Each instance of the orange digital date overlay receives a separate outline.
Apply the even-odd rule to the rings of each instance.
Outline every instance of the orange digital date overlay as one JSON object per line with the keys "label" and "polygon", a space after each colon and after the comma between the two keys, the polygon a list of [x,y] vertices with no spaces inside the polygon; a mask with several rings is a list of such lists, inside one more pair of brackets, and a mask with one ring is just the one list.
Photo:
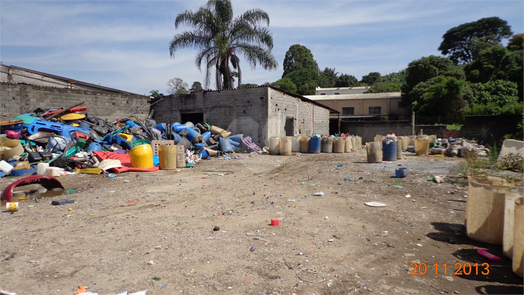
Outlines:
{"label": "orange digital date overlay", "polygon": [[[458,262],[454,265],[456,269],[453,273],[453,275],[488,275],[490,271],[489,268],[489,263],[484,263],[480,264],[478,263],[472,264],[467,262],[463,263]],[[433,269],[436,276],[440,274],[447,275],[448,273],[448,264],[446,263],[440,264],[436,263],[432,265],[428,265],[425,263],[411,263],[409,266],[413,268],[409,274],[412,275],[425,275],[429,273],[433,273]]]}

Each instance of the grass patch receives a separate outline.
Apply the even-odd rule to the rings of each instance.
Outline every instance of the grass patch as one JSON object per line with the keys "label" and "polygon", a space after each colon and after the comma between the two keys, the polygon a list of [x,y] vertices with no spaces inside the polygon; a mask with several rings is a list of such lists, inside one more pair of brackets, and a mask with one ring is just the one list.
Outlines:
{"label": "grass patch", "polygon": [[462,129],[463,124],[449,124],[451,125],[446,125],[446,128],[449,130],[455,130],[460,131],[461,127]]}

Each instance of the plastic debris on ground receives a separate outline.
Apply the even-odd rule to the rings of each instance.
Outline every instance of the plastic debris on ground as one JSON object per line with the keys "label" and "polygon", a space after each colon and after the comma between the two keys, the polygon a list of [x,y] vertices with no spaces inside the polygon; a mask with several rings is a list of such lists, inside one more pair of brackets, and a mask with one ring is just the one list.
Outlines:
{"label": "plastic debris on ground", "polygon": [[89,174],[111,173],[107,177],[115,177],[115,173],[130,171],[151,172],[159,170],[161,156],[157,147],[163,145],[183,145],[184,160],[177,163],[176,168],[193,167],[202,160],[222,156],[227,160],[243,158],[230,155],[236,152],[252,152],[260,155],[263,150],[248,137],[241,134],[234,134],[222,128],[203,122],[195,124],[191,122],[159,123],[149,117],[142,120],[135,116],[131,116],[110,122],[101,118],[89,116],[85,113],[89,107],[78,104],[72,106],[55,109],[39,108],[11,119],[10,121],[0,122],[0,176],[24,176],[37,174],[51,176],[61,176],[74,173]]}

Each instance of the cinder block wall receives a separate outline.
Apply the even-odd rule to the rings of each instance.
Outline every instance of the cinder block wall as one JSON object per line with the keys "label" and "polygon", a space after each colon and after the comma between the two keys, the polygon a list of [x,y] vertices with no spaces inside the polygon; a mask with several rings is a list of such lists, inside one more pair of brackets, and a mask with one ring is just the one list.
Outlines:
{"label": "cinder block wall", "polygon": [[228,130],[235,134],[241,133],[245,136],[250,136],[255,143],[260,146],[267,146],[271,136],[285,136],[284,128],[286,117],[294,117],[294,129],[296,133],[310,136],[313,132],[327,134],[329,126],[329,110],[312,104],[269,87],[255,87],[255,88],[221,91],[202,92],[176,96],[167,96],[154,101],[152,107],[155,111],[153,117],[157,123],[181,122],[181,114],[203,113],[205,122]]}
{"label": "cinder block wall", "polygon": [[270,88],[270,104],[268,118],[268,136],[286,136],[285,125],[287,116],[293,118],[294,135],[299,135],[310,136],[314,133],[329,134],[329,110],[325,108],[312,104],[297,97],[291,96],[287,94]]}
{"label": "cinder block wall", "polygon": [[0,83],[0,120],[5,121],[13,118],[20,114],[29,112],[39,107],[44,109],[51,108],[55,108],[70,107],[78,103],[85,102],[81,105],[89,107],[87,111],[87,115],[97,117],[111,121],[116,119],[128,117],[134,113],[138,118],[143,119],[147,117],[149,113],[149,105],[148,101],[149,97],[140,95],[97,92],[82,90],[68,89],[22,84],[4,83]]}
{"label": "cinder block wall", "polygon": [[[228,130],[235,134],[241,133],[245,136],[250,136],[257,145],[266,145],[268,140],[266,123],[268,100],[268,87],[258,87],[254,88],[222,91],[201,92],[175,96],[166,96],[155,101],[159,101],[151,106],[155,111],[153,117],[157,123],[181,122],[181,114],[203,113],[204,121],[208,123]],[[195,124],[200,122],[192,122]]]}

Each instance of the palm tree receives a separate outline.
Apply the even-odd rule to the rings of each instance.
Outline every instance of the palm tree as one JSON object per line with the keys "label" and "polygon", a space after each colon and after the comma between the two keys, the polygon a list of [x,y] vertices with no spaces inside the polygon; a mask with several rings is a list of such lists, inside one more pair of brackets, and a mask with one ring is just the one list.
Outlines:
{"label": "palm tree", "polygon": [[[195,60],[196,65],[199,71],[204,60],[206,68],[205,86],[209,85],[211,69],[215,68],[216,85],[217,89],[233,89],[233,74],[238,75],[238,88],[241,84],[240,58],[236,54],[241,53],[254,70],[258,63],[266,70],[277,68],[277,63],[271,52],[273,45],[273,39],[267,28],[261,27],[258,23],[265,23],[269,26],[269,15],[261,9],[252,9],[233,19],[233,12],[230,0],[210,0],[196,12],[186,11],[177,15],[175,22],[176,29],[183,24],[193,27],[194,31],[187,31],[175,35],[170,44],[170,55],[174,58],[175,51],[184,48],[195,48],[199,50]],[[236,72],[232,71],[230,65]]]}

